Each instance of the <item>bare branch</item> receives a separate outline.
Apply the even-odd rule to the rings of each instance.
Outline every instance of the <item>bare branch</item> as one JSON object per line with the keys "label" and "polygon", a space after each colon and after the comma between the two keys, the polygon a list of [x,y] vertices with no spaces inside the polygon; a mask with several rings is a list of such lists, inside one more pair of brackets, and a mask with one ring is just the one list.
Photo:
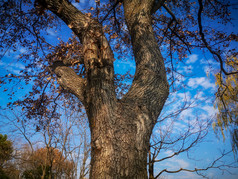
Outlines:
{"label": "bare branch", "polygon": [[176,16],[174,14],[165,4],[162,5],[168,13],[172,16],[173,20],[175,20],[177,22]]}
{"label": "bare branch", "polygon": [[202,132],[202,130],[198,132],[198,134],[191,144],[188,146],[184,148],[185,142],[186,142],[185,140],[190,136],[196,133],[192,133],[189,128],[188,130],[184,136],[183,135],[181,139],[183,139],[182,144],[180,148],[177,152],[175,152],[171,155],[158,160],[154,160],[154,162],[160,162],[164,160],[168,159],[180,154],[181,153],[188,151],[189,149],[193,147],[206,136],[207,132],[204,134],[200,133]]}
{"label": "bare branch", "polygon": [[198,0],[199,4],[198,18],[199,32],[200,35],[203,42],[205,46],[210,52],[212,54],[219,60],[220,64],[221,71],[226,75],[228,75],[237,74],[238,72],[238,71],[230,72],[228,72],[224,69],[223,62],[221,55],[212,49],[209,45],[205,38],[205,36],[203,32],[203,28],[201,19],[203,8],[203,4],[202,0]]}
{"label": "bare branch", "polygon": [[202,176],[205,177],[203,174],[199,173],[201,171],[207,171],[209,169],[214,168],[222,170],[226,170],[227,172],[227,170],[223,168],[225,167],[229,167],[233,164],[232,163],[227,165],[222,163],[223,164],[217,165],[216,165],[221,159],[231,153],[233,152],[231,151],[227,152],[223,152],[220,157],[219,157],[211,163],[208,167],[204,168],[200,168],[188,169],[181,168],[177,170],[172,171],[165,169],[160,172],[155,178],[155,179],[159,177],[162,173],[166,172],[167,173],[177,173],[181,171],[194,172],[198,173],[197,174]]}
{"label": "bare branch", "polygon": [[123,1],[121,0],[117,0],[110,10],[109,10],[102,20],[100,22],[101,25],[106,19],[109,15],[113,9],[115,9],[117,5],[121,2]]}

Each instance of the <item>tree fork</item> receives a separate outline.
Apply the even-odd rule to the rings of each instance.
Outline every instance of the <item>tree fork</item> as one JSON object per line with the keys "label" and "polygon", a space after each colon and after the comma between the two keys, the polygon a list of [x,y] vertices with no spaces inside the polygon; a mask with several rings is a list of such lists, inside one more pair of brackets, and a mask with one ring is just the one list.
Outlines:
{"label": "tree fork", "polygon": [[[106,38],[103,33],[101,24],[97,21],[82,13],[66,0],[37,0],[40,4],[54,13],[66,23],[79,38],[83,46],[83,61],[86,72],[86,79],[81,79],[71,68],[64,66],[59,66],[55,68],[55,72],[58,77],[59,84],[70,92],[76,95],[81,100],[85,107],[90,126],[91,134],[91,163],[90,178],[109,179],[132,178],[143,179],[147,178],[147,155],[149,147],[150,136],[156,121],[168,96],[169,90],[163,59],[160,53],[159,47],[156,41],[151,23],[151,15],[154,2],[145,0],[141,1],[135,0],[130,1],[124,0],[125,18],[130,32],[136,64],[136,71],[132,86],[128,93],[120,100],[116,98],[114,83],[113,53]],[[69,79],[72,75],[77,80]],[[131,8],[136,6],[136,10]],[[78,85],[73,85],[76,81]]]}

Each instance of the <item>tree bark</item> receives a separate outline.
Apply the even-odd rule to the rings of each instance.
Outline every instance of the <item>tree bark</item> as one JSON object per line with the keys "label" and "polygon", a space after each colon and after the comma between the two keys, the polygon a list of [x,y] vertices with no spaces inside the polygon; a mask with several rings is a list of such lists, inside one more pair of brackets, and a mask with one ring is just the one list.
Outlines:
{"label": "tree bark", "polygon": [[147,178],[147,156],[150,138],[153,128],[167,98],[169,90],[163,59],[160,53],[159,47],[156,41],[151,23],[151,14],[154,1],[142,0],[123,0],[126,21],[131,37],[136,64],[136,71],[132,86],[127,94],[120,100],[116,98],[114,83],[113,53],[106,38],[103,33],[101,24],[97,21],[87,16],[82,13],[66,0],[38,0],[40,4],[54,13],[64,21],[73,31],[79,38],[83,46],[83,62],[85,66],[86,74],[86,78],[80,78],[71,68],[61,65],[54,65],[54,71],[58,77],[59,84],[70,92],[76,95],[84,105],[86,110],[90,126],[91,134],[91,163],[90,178],[95,179],[121,179],[131,178],[143,179]]}

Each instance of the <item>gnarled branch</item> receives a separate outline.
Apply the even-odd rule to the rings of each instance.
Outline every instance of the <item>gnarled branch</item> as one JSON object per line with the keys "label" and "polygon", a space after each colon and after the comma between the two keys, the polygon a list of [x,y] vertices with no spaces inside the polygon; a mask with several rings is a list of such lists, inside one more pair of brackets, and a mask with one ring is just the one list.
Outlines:
{"label": "gnarled branch", "polygon": [[201,37],[201,39],[205,46],[210,52],[212,54],[219,60],[220,64],[220,68],[222,72],[226,75],[228,75],[237,74],[238,72],[238,71],[228,72],[224,69],[223,62],[221,55],[212,49],[208,43],[205,38],[205,36],[203,32],[203,28],[201,19],[203,8],[203,4],[202,0],[198,0],[199,4],[198,18],[199,32],[199,33]]}
{"label": "gnarled branch", "polygon": [[[136,70],[133,83],[128,93],[124,96],[123,101],[132,101],[143,109],[147,110],[151,112],[154,119],[156,120],[168,95],[169,91],[169,86],[167,80],[165,68],[164,64],[164,60],[160,52],[158,44],[155,37],[153,29],[151,23],[151,11],[153,7],[153,2],[133,0],[134,1],[124,1],[125,15],[127,25],[130,33],[131,39],[133,46],[133,51],[135,58],[136,66]],[[136,9],[133,7],[137,7]]]}
{"label": "gnarled branch", "polygon": [[85,90],[86,80],[76,74],[74,70],[72,68],[65,66],[63,62],[61,61],[57,61],[53,63],[52,68],[52,69],[54,72],[56,74],[58,83],[66,90],[78,97],[79,100],[83,103],[84,103],[84,96]]}

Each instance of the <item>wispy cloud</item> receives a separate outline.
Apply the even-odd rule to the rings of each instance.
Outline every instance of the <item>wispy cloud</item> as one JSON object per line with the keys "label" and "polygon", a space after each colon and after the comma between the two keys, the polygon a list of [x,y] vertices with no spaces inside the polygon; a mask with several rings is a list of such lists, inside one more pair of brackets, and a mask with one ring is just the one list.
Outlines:
{"label": "wispy cloud", "polygon": [[187,109],[182,111],[180,115],[182,118],[196,118],[196,115],[194,113],[194,109],[193,108],[189,108]]}
{"label": "wispy cloud", "polygon": [[25,48],[21,47],[19,50],[20,53],[25,53],[27,50]]}
{"label": "wispy cloud", "polygon": [[52,29],[48,28],[47,31],[47,33],[51,36],[56,37],[57,36],[57,32]]}
{"label": "wispy cloud", "polygon": [[19,71],[25,69],[25,67],[22,63],[18,62],[14,63],[10,63],[0,62],[0,67],[1,67],[10,72],[11,73],[15,74],[19,74],[21,72]]}
{"label": "wispy cloud", "polygon": [[194,68],[190,65],[188,66],[184,66],[184,69],[185,73],[191,73],[193,69]]}
{"label": "wispy cloud", "polygon": [[204,105],[206,106],[202,106],[201,109],[204,110],[207,114],[207,116],[211,116],[209,117],[216,115],[218,112],[219,111],[212,106],[210,105]]}
{"label": "wispy cloud", "polygon": [[200,63],[203,65],[203,69],[206,74],[209,74],[210,73],[214,75],[216,73],[217,73],[220,68],[220,64],[216,61],[211,59],[208,60],[202,59]]}
{"label": "wispy cloud", "polygon": [[[176,96],[179,98],[182,99],[182,101],[188,101],[188,100],[191,100],[191,93],[188,91],[187,92],[177,93],[177,95]],[[180,101],[181,101],[181,100]]]}
{"label": "wispy cloud", "polygon": [[219,62],[216,61],[211,59],[202,59],[200,63],[203,64],[215,65],[219,65]]}
{"label": "wispy cloud", "polygon": [[188,64],[195,63],[198,59],[198,55],[194,54],[193,54],[189,56],[187,61],[185,62]]}
{"label": "wispy cloud", "polygon": [[188,82],[188,86],[194,89],[200,86],[204,88],[204,89],[208,89],[210,88],[215,89],[215,83],[211,83],[208,78],[202,77],[198,77],[196,78],[190,78]]}
{"label": "wispy cloud", "polygon": [[172,158],[168,160],[167,161],[164,165],[167,166],[168,170],[178,170],[180,168],[187,168],[189,167],[189,163],[186,161],[182,159],[177,158],[179,157],[176,157]]}

